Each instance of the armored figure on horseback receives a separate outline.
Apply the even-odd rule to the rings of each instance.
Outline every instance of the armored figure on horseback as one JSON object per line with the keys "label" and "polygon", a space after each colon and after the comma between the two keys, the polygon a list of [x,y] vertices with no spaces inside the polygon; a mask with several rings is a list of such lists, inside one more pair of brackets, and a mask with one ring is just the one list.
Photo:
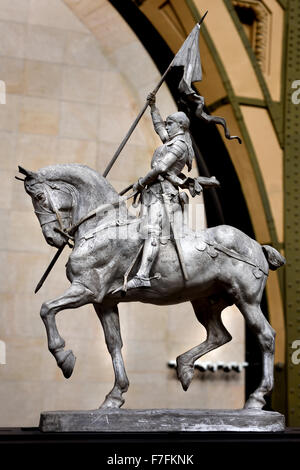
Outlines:
{"label": "armored figure on horseback", "polygon": [[[190,300],[197,318],[207,331],[207,339],[177,357],[177,375],[185,391],[193,379],[195,360],[230,341],[232,337],[222,322],[221,314],[226,307],[235,304],[256,336],[263,355],[261,382],[245,403],[245,408],[261,410],[265,403],[264,396],[271,392],[273,385],[275,332],[261,310],[260,305],[269,270],[276,270],[285,263],[284,257],[273,247],[260,244],[236,228],[224,224],[197,233],[192,231],[180,239],[172,217],[181,212],[183,204],[189,197],[179,189],[188,189],[192,197],[201,193],[203,187],[220,185],[215,178],[188,178],[182,172],[185,167],[191,170],[194,155],[189,130],[189,118],[182,112],[173,113],[163,122],[155,103],[155,95],[171,67],[183,67],[183,76],[178,88],[197,109],[200,118],[224,126],[226,139],[241,139],[231,135],[223,118],[207,116],[204,111],[204,100],[193,89],[191,84],[202,79],[198,40],[200,27],[203,17],[187,38],[134,122],[102,175],[87,166],[76,164],[51,165],[35,172],[19,167],[20,174],[25,175],[24,186],[31,198],[35,212],[47,243],[58,248],[57,252],[36,289],[40,288],[62,250],[69,241],[73,242],[71,254],[66,265],[66,272],[70,285],[66,291],[56,298],[43,303],[40,314],[46,329],[49,350],[67,379],[72,375],[76,358],[71,350],[65,350],[65,342],[59,332],[55,318],[60,311],[92,304],[101,322],[114,369],[115,381],[112,389],[106,396],[101,408],[120,408],[124,403],[123,394],[127,391],[129,384],[122,355],[122,342],[117,305],[122,302],[142,302],[157,305],[173,305]],[[149,104],[154,127],[163,144],[154,152],[150,171],[133,186],[133,193],[122,199],[117,192],[105,178],[125,145]],[[140,192],[141,210],[140,218],[131,217],[124,201]],[[124,276],[124,283],[143,248],[141,263],[136,275],[127,283],[128,294],[124,296],[119,287]],[[112,208],[120,204],[125,214],[125,222],[121,224]],[[165,225],[170,229],[170,242],[159,252],[159,245],[164,242]],[[161,279],[150,282],[151,267],[160,273]],[[131,236],[116,237],[114,233],[126,234],[130,224]]]}
{"label": "armored figure on horseback", "polygon": [[[215,178],[187,178],[182,172],[185,166],[191,171],[194,152],[189,131],[190,121],[184,112],[177,112],[167,117],[166,121],[164,122],[155,103],[155,95],[151,92],[147,98],[151,111],[153,125],[163,144],[155,150],[151,164],[151,170],[133,186],[133,190],[140,192],[141,212],[141,221],[140,236],[145,239],[141,264],[137,274],[127,283],[127,289],[139,287],[150,287],[150,271],[159,251],[159,243],[163,243],[162,236],[163,231],[165,236],[171,236],[174,240],[180,258],[180,236],[182,236],[182,230],[176,231],[173,221],[176,213],[184,211],[184,206],[188,199],[187,193],[178,191],[185,188],[189,189],[192,196],[201,193],[202,187],[199,181],[204,185],[216,186],[219,184]],[[185,273],[184,262],[180,259],[183,272]]]}

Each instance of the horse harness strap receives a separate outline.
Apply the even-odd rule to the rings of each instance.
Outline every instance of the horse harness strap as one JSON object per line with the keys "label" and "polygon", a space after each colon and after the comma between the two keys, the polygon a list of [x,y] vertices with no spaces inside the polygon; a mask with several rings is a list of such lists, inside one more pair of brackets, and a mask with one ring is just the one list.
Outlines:
{"label": "horse harness strap", "polygon": [[[118,205],[122,202],[124,202],[133,197],[137,194],[137,191],[134,191],[127,196],[123,196],[117,201],[113,203],[107,204],[103,204],[94,209],[76,223],[70,227],[67,231],[68,233],[73,234],[74,234],[80,225],[84,222],[96,216],[98,212],[107,208]],[[126,190],[125,192],[132,187],[130,185]],[[124,194],[124,190],[118,195]]]}
{"label": "horse harness strap", "polygon": [[[45,210],[43,212],[39,211],[34,211],[38,214],[43,215],[48,214],[46,215],[54,214],[51,218],[41,224],[41,226],[58,221],[60,228],[55,227],[55,230],[63,235],[66,239],[65,243],[59,248],[38,284],[35,290],[35,294],[41,288],[48,275],[59,257],[65,246],[67,245],[71,248],[75,247],[68,243],[70,239],[74,241],[73,235],[77,230],[80,225],[87,220],[93,217],[102,209],[108,206],[115,205],[117,204],[115,203],[108,205],[103,205],[99,206],[81,219],[76,223],[68,228],[64,228],[63,223],[64,218],[71,219],[67,216],[62,216],[59,211],[56,207],[52,198],[46,182],[44,181],[45,188],[50,202],[51,207],[53,211]],[[135,196],[136,192],[135,191],[125,197],[122,197],[122,200],[125,201]],[[121,191],[120,195],[121,197],[125,193],[132,188],[132,185]],[[119,221],[116,222],[120,225]]]}
{"label": "horse harness strap", "polygon": [[[266,275],[269,275],[263,269],[248,258],[233,251],[220,244],[211,242],[207,240],[203,240],[199,247],[195,247],[200,251],[204,251],[206,247],[209,247],[208,254],[214,259],[217,255],[216,250],[225,254],[230,257],[246,263],[256,268],[253,273],[257,278],[261,277],[260,272]],[[72,226],[66,229],[63,225],[63,219],[68,217],[62,217],[59,211],[56,207],[46,186],[46,191],[52,208],[60,227],[60,228],[55,229],[69,240],[69,239],[74,240],[73,235],[74,233],[82,223],[91,218],[106,205],[99,206]],[[94,237],[97,232],[115,226],[124,226],[141,221],[138,219],[134,219],[131,221],[126,221],[124,222],[117,220],[110,224],[98,227],[88,234],[81,237],[87,239]],[[179,255],[179,260],[184,272],[186,267],[182,263],[181,257]],[[134,196],[135,192],[123,199],[125,200]],[[45,224],[50,223],[55,221],[55,219],[45,222]]]}
{"label": "horse harness strap", "polygon": [[[103,204],[99,206],[87,214],[74,224],[67,228],[63,227],[63,219],[71,218],[66,216],[64,218],[60,213],[58,209],[57,209],[49,191],[48,186],[46,182],[44,182],[46,191],[54,214],[55,214],[52,219],[48,220],[40,225],[42,226],[48,223],[52,223],[58,221],[60,228],[55,228],[54,230],[60,233],[67,238],[67,243],[69,239],[74,240],[74,235],[80,225],[91,218],[95,217],[99,211],[109,207],[114,206],[135,196],[136,195],[136,191],[132,193],[125,197],[122,197],[121,201],[119,200],[114,203],[108,204]],[[136,221],[136,220],[128,222],[123,223],[118,220],[109,226],[114,226],[127,225]],[[94,232],[107,228],[108,226],[98,228]],[[34,211],[38,214],[43,214],[42,212]],[[129,186],[126,190],[131,188]],[[123,190],[121,193],[124,194]],[[51,213],[51,211],[48,212]]]}
{"label": "horse harness strap", "polygon": [[50,203],[54,213],[55,213],[57,219],[61,230],[64,231],[63,223],[61,215],[54,202],[49,191],[48,186],[46,183],[45,188],[45,189],[47,193]]}
{"label": "horse harness strap", "polygon": [[97,233],[103,230],[113,227],[117,227],[126,226],[135,223],[140,223],[140,219],[136,219],[129,221],[121,221],[118,219],[109,224],[103,225],[101,225],[97,227],[91,231],[89,233],[82,236],[81,239],[85,239],[87,240],[94,237],[96,234]]}
{"label": "horse harness strap", "polygon": [[200,247],[195,247],[200,251],[205,251],[206,247],[210,248],[207,251],[209,255],[214,259],[217,255],[216,250],[225,254],[230,257],[243,262],[254,267],[253,273],[256,278],[261,278],[260,271],[267,276],[268,274],[262,267],[258,265],[253,262],[247,257],[240,254],[228,248],[223,245],[205,240],[206,241],[201,241]]}

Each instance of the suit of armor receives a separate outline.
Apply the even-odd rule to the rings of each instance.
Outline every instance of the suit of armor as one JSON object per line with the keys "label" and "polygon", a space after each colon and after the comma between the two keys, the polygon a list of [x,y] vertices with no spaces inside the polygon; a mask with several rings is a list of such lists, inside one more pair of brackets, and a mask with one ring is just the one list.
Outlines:
{"label": "suit of armor", "polygon": [[162,237],[163,226],[168,225],[167,238],[170,234],[170,228],[168,222],[172,215],[171,213],[174,208],[180,208],[179,192],[178,187],[183,181],[179,176],[187,163],[190,171],[192,158],[190,140],[185,136],[188,131],[189,121],[185,113],[179,112],[169,116],[164,124],[159,112],[154,103],[151,103],[151,114],[154,127],[155,130],[162,140],[163,144],[155,150],[152,160],[150,172],[136,183],[133,188],[141,192],[141,224],[140,231],[141,237],[145,239],[141,264],[136,276],[128,282],[127,289],[138,287],[150,287],[151,284],[149,276],[151,268],[159,250],[159,244],[166,236]]}

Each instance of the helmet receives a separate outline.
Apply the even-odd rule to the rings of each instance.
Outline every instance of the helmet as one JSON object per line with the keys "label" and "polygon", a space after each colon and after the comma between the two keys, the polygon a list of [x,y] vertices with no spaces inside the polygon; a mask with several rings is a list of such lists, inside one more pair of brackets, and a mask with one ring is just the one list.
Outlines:
{"label": "helmet", "polygon": [[168,116],[168,119],[170,119],[173,121],[175,121],[182,126],[183,130],[187,130],[189,129],[190,121],[185,113],[181,111],[179,111]]}

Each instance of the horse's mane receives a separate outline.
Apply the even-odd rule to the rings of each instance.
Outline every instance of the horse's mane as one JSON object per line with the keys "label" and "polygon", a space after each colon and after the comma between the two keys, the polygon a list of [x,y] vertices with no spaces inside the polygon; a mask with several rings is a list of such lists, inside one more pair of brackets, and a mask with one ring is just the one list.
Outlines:
{"label": "horse's mane", "polygon": [[104,184],[111,188],[114,191],[113,187],[110,184],[102,175],[93,169],[85,165],[80,164],[76,163],[71,163],[67,164],[62,164],[50,165],[43,168],[37,171],[37,175],[42,179],[46,179],[49,181],[58,181],[56,180],[64,181],[70,183],[82,183],[86,182],[98,184]]}
{"label": "horse's mane", "polygon": [[58,181],[66,183],[79,189],[88,191],[92,195],[94,191],[100,192],[107,197],[104,199],[111,199],[113,202],[118,196],[117,192],[104,176],[93,169],[85,165],[74,163],[70,163],[68,164],[62,164],[50,165],[40,169],[36,173],[36,180],[41,181],[54,182]]}

